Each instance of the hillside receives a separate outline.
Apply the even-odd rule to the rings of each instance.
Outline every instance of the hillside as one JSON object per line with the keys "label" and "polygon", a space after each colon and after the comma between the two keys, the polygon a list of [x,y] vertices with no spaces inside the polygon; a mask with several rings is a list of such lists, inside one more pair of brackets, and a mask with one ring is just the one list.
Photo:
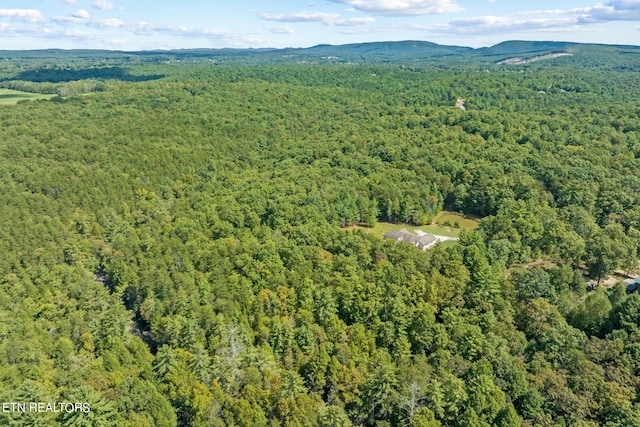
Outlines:
{"label": "hillside", "polygon": [[576,57],[564,62],[582,64],[586,66],[602,65],[608,62],[637,65],[640,54],[640,46],[621,46],[556,42],[516,41],[503,42],[492,47],[475,49],[467,47],[441,45],[423,41],[400,41],[398,42],[379,42],[339,45],[321,45],[305,48],[263,49],[203,49],[129,52],[121,51],[77,50],[60,50],[56,49],[27,51],[0,51],[0,58],[11,59],[39,59],[43,60],[78,59],[98,59],[116,61],[169,61],[193,59],[210,60],[220,63],[250,63],[255,64],[278,63],[294,63],[309,61],[316,63],[382,63],[386,62],[411,63],[418,61],[483,63],[488,64],[497,63],[511,57],[522,56],[527,57],[566,52]]}

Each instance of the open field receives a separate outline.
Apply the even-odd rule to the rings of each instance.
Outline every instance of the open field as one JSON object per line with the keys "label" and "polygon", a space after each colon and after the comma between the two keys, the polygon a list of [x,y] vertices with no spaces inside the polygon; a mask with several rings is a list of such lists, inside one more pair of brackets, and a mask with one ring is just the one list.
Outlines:
{"label": "open field", "polygon": [[0,88],[0,105],[15,105],[18,101],[25,100],[46,99],[50,99],[56,96],[55,94],[45,94],[25,92],[8,89]]}
{"label": "open field", "polygon": [[[358,225],[346,228],[349,229],[361,229],[366,232],[377,235],[381,237],[387,232],[393,230],[398,230],[404,228],[410,231],[421,230],[425,232],[443,236],[454,237],[458,237],[461,230],[473,230],[478,228],[478,221],[473,219],[467,218],[457,213],[447,211],[443,211],[436,216],[433,223],[428,225],[417,226],[401,223],[397,223],[379,222],[373,227],[362,226]],[[452,226],[447,226],[443,225],[445,221],[449,221],[453,225],[456,221],[460,224],[460,228],[455,228]]]}
{"label": "open field", "polygon": [[465,216],[459,213],[447,211],[442,211],[435,217],[433,222],[439,225],[445,225],[445,222],[449,222],[451,225],[458,223],[460,229],[469,230],[473,230],[477,229],[479,225],[479,221]]}

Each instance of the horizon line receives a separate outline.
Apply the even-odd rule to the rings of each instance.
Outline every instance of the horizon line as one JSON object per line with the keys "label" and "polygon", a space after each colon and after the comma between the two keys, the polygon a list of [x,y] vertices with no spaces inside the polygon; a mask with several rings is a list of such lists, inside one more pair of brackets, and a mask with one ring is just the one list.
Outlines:
{"label": "horizon line", "polygon": [[129,50],[97,48],[60,48],[54,47],[30,49],[0,49],[0,52],[26,52],[49,51],[63,51],[67,52],[78,51],[91,51],[114,52],[132,53],[139,52],[170,52],[196,50],[218,51],[223,50],[248,51],[255,50],[269,51],[288,50],[300,50],[311,49],[319,47],[334,47],[396,43],[428,43],[436,46],[462,48],[473,50],[488,49],[507,43],[551,43],[577,45],[585,45],[619,47],[640,48],[640,45],[587,42],[578,42],[559,40],[526,40],[520,39],[506,40],[490,45],[478,47],[450,44],[442,44],[425,40],[407,39],[405,40],[394,40],[372,41],[348,43],[337,44],[321,43],[313,45],[296,47],[292,46],[284,47],[191,47],[168,49],[151,49]]}

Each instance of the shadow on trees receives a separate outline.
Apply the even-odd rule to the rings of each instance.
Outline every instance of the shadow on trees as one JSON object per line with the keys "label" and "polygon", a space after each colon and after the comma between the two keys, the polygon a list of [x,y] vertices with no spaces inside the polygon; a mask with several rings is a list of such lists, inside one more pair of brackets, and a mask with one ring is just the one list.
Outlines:
{"label": "shadow on trees", "polygon": [[53,83],[68,82],[87,79],[102,79],[119,80],[129,82],[138,82],[156,80],[166,76],[162,74],[144,75],[132,75],[126,69],[119,67],[106,67],[104,68],[66,69],[56,68],[43,68],[23,71],[19,73],[13,78],[8,80],[16,80],[38,82],[48,82]]}

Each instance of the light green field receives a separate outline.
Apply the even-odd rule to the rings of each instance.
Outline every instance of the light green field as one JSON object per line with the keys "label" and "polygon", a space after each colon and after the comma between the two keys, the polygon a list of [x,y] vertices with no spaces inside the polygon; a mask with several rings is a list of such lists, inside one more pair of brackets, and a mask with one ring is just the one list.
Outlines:
{"label": "light green field", "polygon": [[455,212],[446,211],[442,211],[434,218],[434,222],[440,225],[444,225],[444,223],[448,221],[452,225],[458,222],[460,229],[467,230],[474,230],[478,228],[479,224],[478,220],[467,217]]}
{"label": "light green field", "polygon": [[0,88],[0,105],[15,105],[18,101],[25,100],[45,99],[49,99],[55,97],[55,94],[48,94],[32,93],[19,91],[8,89]]}
{"label": "light green field", "polygon": [[[411,232],[418,229],[428,233],[445,236],[454,237],[458,237],[461,230],[474,230],[478,228],[478,221],[473,219],[467,218],[459,214],[452,212],[444,211],[437,215],[432,224],[420,226],[416,226],[400,223],[396,224],[385,222],[379,222],[373,227],[369,227],[357,225],[347,228],[352,229],[361,229],[366,232],[377,235],[382,237],[387,232],[393,230],[397,230],[405,228]],[[461,228],[456,228],[449,226],[442,225],[446,220],[453,224],[457,221]]]}

